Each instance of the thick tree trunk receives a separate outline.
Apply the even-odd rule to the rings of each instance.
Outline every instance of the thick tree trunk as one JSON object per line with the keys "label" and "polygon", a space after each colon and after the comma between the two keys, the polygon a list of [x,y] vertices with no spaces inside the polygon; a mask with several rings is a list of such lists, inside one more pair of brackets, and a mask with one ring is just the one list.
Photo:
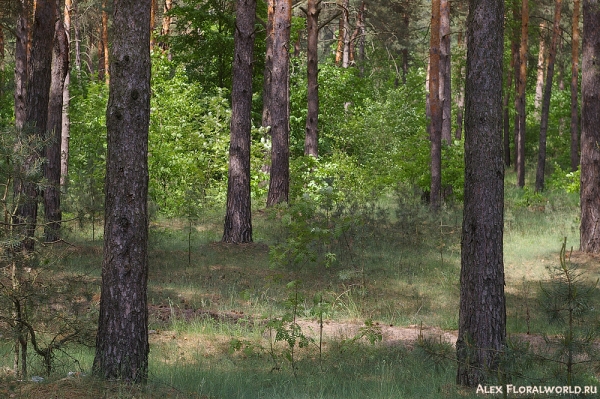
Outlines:
{"label": "thick tree trunk", "polygon": [[69,67],[68,62],[68,39],[57,9],[57,18],[54,41],[52,71],[47,123],[48,139],[45,152],[46,162],[44,166],[44,174],[47,184],[44,189],[43,196],[45,216],[45,242],[53,242],[59,239],[60,222],[62,218],[60,206],[61,149],[63,116],[63,93],[66,75]]}
{"label": "thick tree trunk", "polygon": [[579,67],[579,41],[580,37],[579,28],[580,0],[574,0],[573,5],[572,28],[572,41],[571,96],[571,111],[570,134],[571,134],[570,147],[571,170],[576,171],[579,165],[579,161],[580,157],[579,152],[579,103],[578,99],[579,87],[578,81]]}
{"label": "thick tree trunk", "polygon": [[537,67],[536,89],[534,101],[534,106],[536,111],[536,115],[539,116],[539,111],[541,104],[543,96],[544,79],[545,71],[546,48],[545,43],[545,37],[546,23],[545,21],[540,24],[540,39],[538,56]]}
{"label": "thick tree trunk", "polygon": [[440,91],[440,105],[442,109],[442,118],[441,135],[442,141],[449,145],[452,141],[451,120],[451,58],[450,35],[450,4],[449,0],[441,0],[440,7],[440,81],[439,85]]}
{"label": "thick tree trunk", "polygon": [[432,0],[432,7],[430,49],[429,97],[431,119],[430,120],[431,162],[430,168],[431,172],[430,200],[430,204],[433,209],[438,209],[441,204],[441,151],[442,117],[442,109],[440,105],[439,91],[440,83],[440,0]]}
{"label": "thick tree trunk", "polygon": [[503,248],[503,213],[504,169],[502,157],[502,85],[504,2],[493,0],[469,0],[467,65],[465,131],[465,181],[461,255],[459,333],[456,345],[458,362],[457,383],[466,386],[477,386],[497,369],[500,355],[504,349],[506,336],[506,317],[504,287]]}
{"label": "thick tree trunk", "polygon": [[[45,139],[48,116],[48,108],[51,77],[51,70],[56,11],[57,5],[55,0],[37,0],[35,10],[30,58],[31,72],[27,86],[27,101],[24,140],[32,138]],[[20,204],[16,213],[16,222],[26,225],[23,233],[23,249],[33,252],[35,245],[33,238],[36,228],[38,205],[38,190],[36,181],[28,181],[27,173],[39,159],[40,155],[34,146],[30,146],[28,155],[15,179],[15,196],[19,198]]]}
{"label": "thick tree trunk", "polygon": [[553,34],[550,47],[544,92],[542,103],[540,130],[538,160],[536,174],[535,190],[539,192],[544,190],[545,180],[546,146],[551,95],[553,80],[554,70],[560,27],[562,0],[555,0],[555,10],[553,30]]}
{"label": "thick tree trunk", "polygon": [[583,0],[583,35],[582,58],[582,115],[581,122],[582,126],[581,135],[581,185],[580,194],[581,214],[580,241],[581,251],[589,253],[600,253],[600,115],[600,2],[596,0]]}
{"label": "thick tree trunk", "polygon": [[320,5],[320,0],[308,0],[307,9],[307,73],[307,112],[306,129],[304,151],[305,155],[318,156],[318,121],[319,105],[318,82],[318,18],[321,10]]}
{"label": "thick tree trunk", "polygon": [[527,69],[528,47],[528,36],[529,14],[528,0],[522,0],[521,19],[521,38],[519,54],[519,76],[517,81],[518,87],[517,94],[515,98],[516,110],[518,116],[516,130],[517,135],[515,144],[517,149],[516,159],[517,175],[517,185],[522,188],[525,184],[525,144],[526,122],[526,87]]}
{"label": "thick tree trunk", "polygon": [[104,249],[99,320],[93,369],[95,374],[106,379],[119,379],[131,382],[145,382],[148,374],[148,320],[147,297],[148,257],[147,249],[148,229],[147,194],[148,190],[148,175],[147,158],[150,103],[150,74],[149,27],[150,3],[146,0],[115,0],[113,11],[114,33],[111,49],[111,75],[108,104],[106,114],[107,136],[107,156],[106,163]]}
{"label": "thick tree trunk", "polygon": [[245,243],[252,242],[250,175],[251,112],[252,104],[252,76],[253,50],[255,37],[254,28],[256,0],[238,0],[237,4],[234,40],[234,54],[232,86],[231,138],[230,142],[227,205],[224,230],[222,241],[228,243]]}
{"label": "thick tree trunk", "polygon": [[288,201],[289,193],[289,56],[288,52],[290,39],[291,15],[292,4],[290,0],[275,0],[273,35],[273,57],[271,95],[270,103],[271,113],[271,129],[272,141],[270,178],[267,202],[268,207],[279,203]]}

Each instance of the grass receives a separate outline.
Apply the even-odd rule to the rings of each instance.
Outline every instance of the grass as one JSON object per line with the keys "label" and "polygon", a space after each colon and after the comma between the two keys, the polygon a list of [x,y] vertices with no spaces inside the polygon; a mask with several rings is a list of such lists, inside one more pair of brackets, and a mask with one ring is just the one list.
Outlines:
{"label": "grass", "polygon": [[[16,382],[9,372],[10,350],[8,336],[0,337],[0,368],[0,397],[29,398],[54,398],[57,391],[61,398],[351,398],[476,398],[475,391],[456,387],[452,347],[440,341],[443,332],[452,335],[457,328],[460,260],[460,207],[449,206],[436,215],[430,215],[426,208],[407,197],[386,200],[386,217],[371,215],[344,235],[335,237],[325,249],[337,253],[337,261],[327,268],[318,262],[325,250],[319,242],[311,244],[318,254],[316,263],[270,265],[270,251],[287,236],[278,219],[264,211],[254,212],[255,244],[232,246],[219,243],[222,226],[222,211],[208,212],[190,228],[187,220],[155,220],[150,227],[150,271],[148,293],[150,308],[150,374],[148,387],[137,387],[97,381],[88,376],[65,378],[70,370],[88,374],[93,357],[92,349],[70,347],[55,359],[59,367],[42,383]],[[547,265],[556,264],[563,237],[568,237],[568,246],[578,247],[577,199],[552,193],[540,196],[506,186],[505,259],[508,331],[513,338],[555,333],[539,309],[539,288],[548,278]],[[286,303],[291,291],[285,285],[292,280],[299,280],[302,299],[295,310],[304,332],[315,340],[305,348],[296,348],[294,367],[286,358],[287,342],[273,342],[276,331],[268,330],[267,321],[290,311]],[[63,262],[67,270],[89,276],[94,281],[91,306],[99,293],[102,242],[92,241],[88,230],[74,228],[67,240],[73,244]],[[328,305],[325,320],[326,335],[319,355],[319,333],[313,298],[319,294]],[[355,339],[367,320],[374,320],[372,333],[382,332],[383,342],[370,345],[367,338]],[[559,383],[546,366],[537,366],[537,381],[521,380],[525,385]],[[600,265],[597,258],[576,256],[572,259],[591,275],[597,275]],[[428,348],[417,345],[414,338],[420,332],[438,343]],[[593,373],[586,370],[580,378],[589,385],[598,383]],[[32,359],[32,374],[39,372]],[[188,253],[188,238],[193,245]]]}

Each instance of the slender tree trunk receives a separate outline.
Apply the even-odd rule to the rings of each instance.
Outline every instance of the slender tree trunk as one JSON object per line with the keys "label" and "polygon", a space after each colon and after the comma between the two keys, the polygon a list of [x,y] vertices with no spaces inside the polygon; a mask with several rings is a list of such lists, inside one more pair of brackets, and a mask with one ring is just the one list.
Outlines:
{"label": "slender tree trunk", "polygon": [[[456,101],[457,107],[457,113],[455,137],[456,140],[461,140],[462,136],[463,126],[464,97],[464,85],[465,67],[461,65],[458,70],[459,72],[458,80],[460,83],[457,93],[457,97]],[[465,47],[464,43],[463,32],[459,31],[458,37],[457,44],[461,50],[461,54]]]}
{"label": "slender tree trunk", "polygon": [[470,0],[467,27],[468,48],[467,61],[465,131],[465,183],[461,254],[459,329],[458,339],[456,344],[458,364],[457,383],[466,386],[476,386],[484,381],[497,369],[500,356],[505,347],[506,331],[506,317],[504,288],[503,247],[503,226],[504,170],[502,156],[502,82],[504,11],[504,2],[493,0]]}
{"label": "slender tree trunk", "polygon": [[291,15],[292,4],[290,0],[275,0],[273,31],[273,56],[271,97],[270,101],[272,129],[271,127],[272,142],[270,179],[267,202],[268,207],[279,203],[288,201],[289,193],[289,56],[288,52],[290,39]]}
{"label": "slender tree trunk", "polygon": [[73,23],[73,27],[75,50],[75,61],[76,75],[78,79],[80,79],[81,67],[82,64],[81,59],[81,37],[78,18],[79,18],[78,11],[78,0],[72,0],[71,19]]}
{"label": "slender tree trunk", "polygon": [[154,48],[155,44],[155,39],[154,30],[156,26],[156,13],[158,5],[158,4],[157,0],[151,0],[150,22],[150,46],[151,50]]}
{"label": "slender tree trunk", "polygon": [[27,85],[28,77],[28,50],[29,22],[28,13],[30,4],[28,0],[20,0],[18,4],[19,13],[18,13],[15,32],[16,33],[15,42],[15,84],[14,95],[15,125],[18,130],[22,130],[25,126],[26,116]]}
{"label": "slender tree trunk", "polygon": [[[69,115],[70,99],[70,66],[66,70],[66,74],[64,82],[63,91],[62,127],[61,130],[61,156],[60,179],[60,186],[64,188],[68,180],[68,159],[69,151],[70,129],[70,119]],[[64,17],[64,27],[66,38],[67,52],[67,62],[70,62],[70,34],[71,22],[72,0],[65,0]]]}
{"label": "slender tree trunk", "polygon": [[340,65],[344,68],[348,68],[349,64],[349,47],[350,43],[349,20],[349,0],[342,0],[340,5],[342,13],[340,17],[339,26],[338,38],[338,42],[336,54],[336,64]]}
{"label": "slender tree trunk", "polygon": [[[513,79],[513,75],[516,78],[518,74],[517,68],[519,56],[519,45],[518,30],[513,27],[511,34],[511,52],[510,67],[506,74],[507,76],[506,92],[503,101],[504,110],[503,123],[504,162],[506,167],[510,167],[511,163],[510,138],[511,134],[510,129],[510,117],[509,108],[511,91]],[[513,0],[513,8],[515,2]]]}
{"label": "slender tree trunk", "polygon": [[267,0],[267,15],[266,38],[265,45],[266,49],[265,66],[263,77],[263,102],[262,125],[264,128],[271,126],[271,113],[270,106],[273,68],[273,28],[275,5],[275,0]]}
{"label": "slender tree trunk", "polygon": [[583,35],[582,58],[582,111],[581,122],[582,126],[581,135],[581,185],[580,194],[581,214],[580,241],[581,251],[588,253],[600,253],[600,128],[600,63],[600,2],[596,0],[583,0]]}
{"label": "slender tree trunk", "polygon": [[102,7],[102,22],[101,27],[102,31],[101,42],[103,47],[102,52],[103,58],[102,58],[104,74],[104,77],[106,84],[109,84],[110,77],[109,66],[109,58],[108,35],[108,19],[109,21],[108,12],[108,4],[107,0],[103,0]]}
{"label": "slender tree trunk", "polygon": [[545,37],[546,23],[545,21],[540,24],[540,39],[538,56],[537,67],[536,89],[534,101],[534,106],[537,114],[539,117],[539,111],[541,104],[543,96],[544,79],[545,71],[545,58],[546,54]]}
{"label": "slender tree trunk", "polygon": [[[161,31],[161,35],[165,37],[169,37],[170,31],[171,21],[172,19],[169,13],[171,11],[173,4],[173,0],[165,0],[163,12],[163,15]],[[159,44],[163,51],[168,51],[168,45],[165,41]]]}
{"label": "slender tree trunk", "polygon": [[528,37],[529,11],[528,0],[522,0],[521,19],[521,38],[519,54],[519,67],[518,90],[515,100],[518,119],[516,143],[517,151],[516,163],[517,169],[517,185],[522,188],[525,184],[525,144],[526,122],[526,92]]}
{"label": "slender tree trunk", "polygon": [[228,243],[245,243],[252,242],[250,170],[251,119],[252,99],[252,59],[255,38],[254,31],[256,0],[238,0],[237,4],[234,41],[234,55],[232,85],[232,101],[231,134],[229,157],[229,163],[227,207],[224,230],[222,241]]}
{"label": "slender tree trunk", "polygon": [[545,180],[546,147],[549,113],[554,70],[558,40],[560,32],[560,27],[562,0],[556,0],[555,5],[555,10],[553,32],[549,55],[546,80],[542,105],[540,131],[538,159],[536,177],[535,190],[539,192],[544,190]]}
{"label": "slender tree trunk", "polygon": [[[56,10],[56,0],[37,0],[35,9],[30,59],[31,71],[27,86],[27,103],[24,140],[36,138],[44,140],[46,136],[46,131],[48,116],[49,93],[50,89],[52,57],[53,48],[52,43],[54,37]],[[37,221],[38,201],[38,193],[37,182],[28,181],[28,171],[40,160],[40,155],[34,146],[30,146],[27,158],[16,175],[15,184],[15,196],[20,197],[21,201],[16,213],[16,223],[27,224],[23,234],[23,248],[28,251],[33,251],[35,246],[34,236]]]}
{"label": "slender tree trunk", "polygon": [[440,93],[440,105],[442,109],[442,116],[441,137],[443,142],[448,145],[452,142],[451,119],[451,58],[450,35],[450,4],[449,0],[441,0],[440,7],[440,79],[439,83]]}
{"label": "slender tree trunk", "polygon": [[438,209],[441,204],[441,150],[442,110],[440,103],[439,92],[440,82],[440,0],[432,0],[432,7],[430,49],[429,97],[431,118],[430,123],[431,157],[431,179],[430,202],[432,209]]}
{"label": "slender tree trunk", "polygon": [[307,80],[308,85],[307,90],[307,111],[306,130],[304,150],[305,155],[318,156],[318,121],[319,105],[318,82],[318,18],[321,10],[320,6],[321,0],[308,0],[307,8],[306,12],[307,16]]}
{"label": "slender tree trunk", "polygon": [[579,103],[578,99],[579,87],[578,81],[579,67],[579,41],[580,37],[579,28],[580,0],[574,0],[573,5],[572,28],[572,41],[571,96],[571,113],[570,134],[571,134],[570,147],[571,170],[576,171],[579,165]]}
{"label": "slender tree trunk", "polygon": [[60,14],[57,8],[53,55],[52,71],[47,124],[48,140],[45,153],[46,161],[44,165],[44,174],[47,184],[44,189],[43,194],[45,217],[45,242],[53,242],[59,239],[60,222],[62,218],[60,206],[61,151],[63,114],[63,91],[68,68],[68,40]]}
{"label": "slender tree trunk", "polygon": [[114,33],[111,50],[109,97],[106,114],[107,136],[107,148],[105,194],[104,250],[100,307],[95,358],[93,364],[94,373],[104,379],[118,379],[138,383],[146,381],[148,373],[148,319],[147,296],[148,260],[147,246],[148,230],[147,194],[148,190],[148,136],[150,105],[150,2],[146,0],[115,0],[113,8]]}
{"label": "slender tree trunk", "polygon": [[1,99],[4,95],[4,83],[5,79],[4,75],[5,69],[5,45],[4,30],[2,26],[0,26],[0,97]]}

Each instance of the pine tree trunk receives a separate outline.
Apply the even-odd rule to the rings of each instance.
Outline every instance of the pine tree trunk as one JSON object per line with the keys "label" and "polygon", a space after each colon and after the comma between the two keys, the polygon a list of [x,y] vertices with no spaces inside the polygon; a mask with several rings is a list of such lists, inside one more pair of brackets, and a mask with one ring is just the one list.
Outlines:
{"label": "pine tree trunk", "polygon": [[432,7],[430,49],[429,98],[431,119],[430,120],[431,160],[431,171],[430,204],[433,209],[438,209],[441,204],[441,151],[442,117],[442,109],[440,105],[439,91],[440,81],[440,0],[432,0]]}
{"label": "pine tree trunk", "polygon": [[555,63],[560,27],[562,0],[555,0],[555,10],[553,30],[553,34],[549,54],[544,92],[542,103],[538,158],[535,187],[536,192],[543,191],[545,183],[546,144],[551,95],[553,80]]}
{"label": "pine tree trunk", "polygon": [[105,200],[104,251],[102,270],[102,283],[95,359],[93,365],[94,373],[103,379],[117,379],[138,383],[146,381],[148,373],[148,319],[147,296],[148,260],[147,246],[148,228],[147,195],[148,191],[148,168],[147,164],[150,103],[150,71],[149,30],[150,3],[146,0],[115,0],[113,11],[114,33],[111,49],[111,74],[108,105],[106,113],[107,145]]}
{"label": "pine tree trunk", "polygon": [[320,5],[320,0],[308,0],[307,9],[307,92],[307,111],[306,130],[304,150],[305,155],[318,156],[318,121],[319,105],[318,82],[318,18],[321,10]]}
{"label": "pine tree trunk", "polygon": [[519,67],[518,88],[516,98],[515,96],[516,109],[518,117],[516,129],[517,135],[515,144],[517,149],[516,159],[517,175],[517,184],[521,189],[525,184],[525,144],[526,122],[526,87],[527,69],[528,47],[528,35],[529,13],[528,0],[522,0],[521,19],[521,38],[519,54]]}
{"label": "pine tree trunk", "polygon": [[451,58],[450,35],[450,4],[449,0],[441,0],[440,7],[440,97],[440,105],[442,109],[442,116],[441,137],[443,142],[448,145],[452,143],[451,118]]}
{"label": "pine tree trunk", "polygon": [[583,35],[582,58],[582,113],[581,122],[582,126],[581,135],[581,185],[580,194],[581,214],[580,241],[581,251],[588,253],[600,253],[600,115],[600,2],[596,0],[583,0]]}
{"label": "pine tree trunk", "polygon": [[[163,11],[163,15],[161,27],[161,33],[160,31],[161,36],[168,37],[170,34],[170,30],[172,18],[169,14],[172,8],[173,4],[173,0],[165,0],[164,5]],[[168,45],[166,42],[160,42],[159,46],[165,53],[168,49]]]}
{"label": "pine tree trunk", "polygon": [[579,161],[580,157],[579,152],[579,102],[578,98],[579,88],[578,80],[579,68],[579,41],[580,37],[579,28],[580,0],[574,0],[573,5],[572,28],[572,41],[571,96],[571,113],[570,134],[571,134],[570,147],[571,170],[576,171],[579,165]]}
{"label": "pine tree trunk", "polygon": [[546,23],[545,21],[540,24],[540,40],[538,56],[537,67],[536,89],[534,101],[534,105],[537,115],[539,115],[538,111],[539,111],[542,100],[543,94],[544,81],[545,69],[545,55],[546,51],[545,46],[545,39],[544,41],[546,27]]}
{"label": "pine tree trunk", "polygon": [[506,336],[506,318],[504,288],[503,249],[503,213],[504,169],[502,157],[502,82],[504,10],[504,3],[493,0],[470,0],[467,27],[468,50],[467,59],[465,126],[465,181],[461,255],[459,330],[456,346],[458,363],[457,383],[466,386],[476,386],[484,381],[497,369],[500,355],[504,349]]}
{"label": "pine tree trunk", "polygon": [[68,62],[68,40],[63,23],[57,10],[53,55],[52,71],[47,123],[48,141],[45,152],[46,162],[44,166],[44,174],[47,184],[44,189],[43,194],[45,221],[45,242],[53,242],[59,239],[60,222],[62,218],[60,206],[61,149],[63,116],[63,93],[66,75],[69,67]]}
{"label": "pine tree trunk", "polygon": [[290,0],[275,0],[273,31],[273,57],[271,95],[270,103],[271,113],[271,131],[272,141],[270,178],[267,202],[268,207],[279,203],[288,201],[289,193],[289,57],[288,52],[290,40],[291,14],[292,5]]}
{"label": "pine tree trunk", "polygon": [[275,0],[267,0],[267,19],[265,47],[266,52],[265,59],[265,67],[263,77],[263,102],[262,125],[264,128],[271,126],[271,116],[270,105],[272,80],[273,64],[273,29],[275,5]]}
{"label": "pine tree trunk", "polygon": [[[504,162],[506,167],[510,167],[511,163],[510,138],[511,135],[510,130],[510,114],[509,109],[511,90],[513,83],[513,75],[515,78],[519,75],[517,69],[519,54],[519,39],[518,35],[519,33],[517,29],[513,27],[511,34],[511,52],[510,67],[507,73],[507,81],[505,95],[503,101],[504,112],[503,121],[503,131],[504,153]],[[513,3],[513,14],[514,12],[514,1]]]}
{"label": "pine tree trunk", "polygon": [[103,63],[103,67],[104,75],[103,77],[106,83],[109,84],[110,75],[109,66],[109,59],[108,36],[108,4],[107,0],[103,0],[102,5],[102,13],[101,34],[102,56],[101,62]]}
{"label": "pine tree trunk", "polygon": [[29,0],[19,0],[18,7],[19,12],[17,18],[15,31],[16,35],[15,40],[15,78],[14,101],[15,123],[17,129],[20,130],[24,128],[26,119],[26,104],[27,96],[26,92],[28,77],[28,43],[29,21],[28,17],[29,5]]}
{"label": "pine tree trunk", "polygon": [[[55,0],[37,0],[35,9],[30,58],[31,72],[27,85],[27,101],[24,140],[37,138],[43,140],[47,137],[46,131],[48,116],[49,93],[50,89],[54,31],[57,5]],[[17,174],[15,181],[15,196],[20,198],[20,204],[16,213],[16,222],[26,224],[23,234],[23,249],[33,252],[35,245],[34,237],[37,220],[38,202],[38,190],[36,181],[28,181],[27,173],[39,160],[40,155],[35,148],[30,147],[27,157]]]}
{"label": "pine tree trunk", "polygon": [[228,243],[248,243],[252,241],[250,171],[251,116],[252,102],[252,59],[255,38],[254,31],[256,0],[238,0],[237,4],[234,40],[234,54],[232,88],[231,141],[230,139],[227,209],[223,236],[222,241]]}
{"label": "pine tree trunk", "polygon": [[[70,99],[70,68],[67,68],[64,82],[63,91],[62,127],[61,130],[61,149],[60,186],[65,187],[68,180],[68,165],[69,151],[70,129],[70,119],[69,115]],[[66,36],[67,54],[67,59],[70,64],[70,32],[71,24],[72,0],[65,0],[64,17],[64,28]]]}

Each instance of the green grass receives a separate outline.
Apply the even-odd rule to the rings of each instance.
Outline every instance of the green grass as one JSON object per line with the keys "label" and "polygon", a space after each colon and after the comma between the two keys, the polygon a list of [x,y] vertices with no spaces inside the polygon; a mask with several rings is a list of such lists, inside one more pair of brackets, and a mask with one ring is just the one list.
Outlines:
{"label": "green grass", "polygon": [[[371,216],[325,245],[317,241],[309,247],[316,252],[316,262],[271,265],[269,252],[277,244],[285,243],[286,232],[278,218],[265,211],[254,212],[255,243],[239,246],[219,244],[222,226],[222,211],[208,211],[190,227],[188,220],[157,220],[150,225],[150,266],[148,295],[150,307],[151,350],[149,387],[140,391],[87,382],[90,398],[100,396],[120,398],[146,397],[253,398],[456,398],[475,397],[474,392],[454,385],[453,349],[443,346],[428,354],[411,341],[370,345],[364,338],[355,342],[346,340],[368,319],[386,326],[437,328],[437,332],[457,330],[459,291],[461,215],[460,206],[449,205],[436,215],[411,197],[386,197],[384,214]],[[578,199],[565,194],[547,193],[540,195],[506,186],[505,255],[508,332],[515,337],[528,331],[535,336],[558,333],[559,329],[549,326],[538,302],[540,286],[548,280],[547,265],[556,265],[563,237],[567,237],[568,246],[578,247]],[[302,349],[295,348],[295,373],[285,355],[288,343],[270,340],[266,322],[291,310],[285,304],[291,292],[285,285],[291,281],[301,281],[299,289],[302,298],[296,310],[299,320],[315,320],[313,298],[320,294],[329,305],[326,322],[348,326],[347,336],[326,335],[320,357],[317,341]],[[73,227],[67,239],[72,245],[61,263],[73,273],[86,275],[94,282],[92,296],[99,293],[102,242],[92,241],[88,225],[83,230]],[[76,371],[77,363],[89,374],[94,350],[71,347],[56,359],[59,366],[48,384],[59,384],[67,371]],[[538,380],[523,380],[525,385],[556,382],[548,366],[537,364],[532,370]],[[10,349],[8,336],[1,337],[0,367],[10,367]],[[574,258],[593,277],[600,269],[597,258]],[[322,262],[325,251],[336,252],[336,262],[326,268]],[[585,369],[578,374],[583,382],[597,382]],[[0,378],[0,384],[15,386],[8,373]],[[232,342],[241,344],[233,351]]]}

